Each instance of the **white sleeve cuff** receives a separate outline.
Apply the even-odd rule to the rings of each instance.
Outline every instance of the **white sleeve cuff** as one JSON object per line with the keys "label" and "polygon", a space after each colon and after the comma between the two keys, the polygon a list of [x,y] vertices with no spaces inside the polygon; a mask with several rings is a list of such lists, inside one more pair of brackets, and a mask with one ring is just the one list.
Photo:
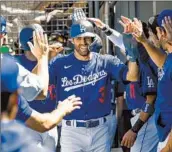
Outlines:
{"label": "white sleeve cuff", "polygon": [[113,30],[113,33],[109,36],[107,36],[110,41],[112,41],[113,44],[117,46],[121,49],[125,51],[125,47],[123,41],[123,37],[120,33],[115,30]]}
{"label": "white sleeve cuff", "polygon": [[30,73],[29,73],[20,84],[21,90],[21,95],[28,101],[33,101],[40,93],[43,89],[44,86],[43,85],[39,79],[39,77],[34,74]]}
{"label": "white sleeve cuff", "polygon": [[29,71],[26,69],[21,65],[17,63],[19,70],[18,76],[17,80],[18,78],[18,83],[20,84],[20,88],[21,92],[20,94],[28,101],[33,101],[40,93],[43,89],[43,87],[44,87],[39,78],[37,75],[33,74]]}

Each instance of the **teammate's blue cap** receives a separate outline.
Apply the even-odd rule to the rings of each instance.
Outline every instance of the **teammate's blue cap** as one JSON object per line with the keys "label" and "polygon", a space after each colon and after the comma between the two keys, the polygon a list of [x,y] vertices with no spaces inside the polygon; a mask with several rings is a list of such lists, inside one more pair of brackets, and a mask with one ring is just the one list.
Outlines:
{"label": "teammate's blue cap", "polygon": [[28,46],[27,42],[29,42],[33,43],[33,31],[37,30],[39,31],[43,31],[43,28],[38,24],[32,24],[32,25],[25,27],[21,30],[19,37],[20,42],[21,46],[21,48],[25,51],[30,51],[30,47]]}
{"label": "teammate's blue cap", "polygon": [[167,10],[163,10],[159,15],[157,19],[158,24],[161,28],[162,26],[162,20],[163,20],[165,16],[170,16],[172,19],[172,10],[170,9],[165,9]]}
{"label": "teammate's blue cap", "polygon": [[19,87],[18,80],[17,81],[18,74],[18,70],[19,72],[18,66],[15,61],[14,58],[9,55],[5,54],[1,54],[1,92],[12,92],[16,91]]}
{"label": "teammate's blue cap", "polygon": [[92,23],[86,20],[79,20],[79,21],[73,24],[72,25],[70,31],[70,36],[71,38],[80,37],[95,37],[94,29]]}
{"label": "teammate's blue cap", "polygon": [[6,19],[2,16],[0,16],[0,34],[6,34]]}

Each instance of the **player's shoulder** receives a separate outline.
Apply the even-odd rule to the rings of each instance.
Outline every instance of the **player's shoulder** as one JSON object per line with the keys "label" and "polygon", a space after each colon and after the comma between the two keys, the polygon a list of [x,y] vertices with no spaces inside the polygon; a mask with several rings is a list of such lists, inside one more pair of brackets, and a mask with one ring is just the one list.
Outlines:
{"label": "player's shoulder", "polygon": [[20,59],[24,57],[24,54],[19,54],[12,56],[17,59]]}
{"label": "player's shoulder", "polygon": [[73,53],[67,55],[61,54],[59,54],[55,57],[51,59],[49,64],[51,65],[54,64],[62,64],[68,61],[71,57]]}
{"label": "player's shoulder", "polygon": [[16,60],[15,56],[12,56],[11,54],[5,53],[7,54],[1,54],[1,58],[2,60],[0,61],[5,60],[11,60],[16,61]]}
{"label": "player's shoulder", "polygon": [[171,63],[172,63],[172,53],[169,53],[167,56],[167,61]]}
{"label": "player's shoulder", "polygon": [[164,64],[164,67],[165,69],[168,68],[172,69],[172,53],[169,53],[167,56],[166,60]]}
{"label": "player's shoulder", "polygon": [[105,60],[110,63],[112,63],[116,65],[123,64],[123,63],[115,54],[115,56],[107,54],[105,55],[104,56]]}
{"label": "player's shoulder", "polygon": [[21,64],[22,64],[23,60],[24,62],[25,55],[23,54],[18,54],[13,56],[16,61],[17,62]]}
{"label": "player's shoulder", "polygon": [[107,63],[111,63],[116,65],[121,64],[123,64],[120,59],[116,56],[115,56],[108,54],[101,54],[93,52],[94,54],[94,58],[97,58],[98,61],[102,60],[103,62]]}
{"label": "player's shoulder", "polygon": [[92,52],[94,58],[103,59],[103,60],[107,60],[111,58],[114,58],[114,56],[107,54],[102,54],[94,52]]}

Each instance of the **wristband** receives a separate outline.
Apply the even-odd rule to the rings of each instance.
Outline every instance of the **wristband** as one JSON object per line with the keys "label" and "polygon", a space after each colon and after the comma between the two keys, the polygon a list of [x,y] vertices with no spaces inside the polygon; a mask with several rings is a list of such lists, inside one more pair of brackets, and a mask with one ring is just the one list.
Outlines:
{"label": "wristband", "polygon": [[133,132],[137,134],[141,128],[144,124],[146,122],[144,122],[139,118],[131,129]]}
{"label": "wristband", "polygon": [[109,36],[113,33],[111,29],[108,25],[105,25],[102,29],[103,32],[108,36]]}
{"label": "wristband", "polygon": [[106,25],[101,29],[104,33],[107,29],[107,25]]}
{"label": "wristband", "polygon": [[154,104],[145,103],[143,107],[142,108],[143,112],[150,114],[148,115],[153,115],[154,111],[155,111]]}

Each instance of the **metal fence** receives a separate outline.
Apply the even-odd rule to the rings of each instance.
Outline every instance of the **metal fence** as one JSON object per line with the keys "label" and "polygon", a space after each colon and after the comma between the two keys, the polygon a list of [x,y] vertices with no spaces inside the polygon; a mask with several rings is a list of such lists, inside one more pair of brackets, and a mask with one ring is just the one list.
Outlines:
{"label": "metal fence", "polygon": [[68,38],[69,34],[69,28],[71,23],[71,19],[70,16],[72,13],[74,8],[79,7],[83,9],[87,16],[89,15],[89,9],[88,4],[89,3],[84,0],[77,1],[75,0],[70,0],[66,1],[60,0],[49,1],[45,0],[32,0],[28,1],[24,0],[13,0],[9,1],[9,0],[0,1],[0,14],[6,18],[7,22],[7,27],[8,37],[6,42],[12,47],[12,49],[16,47],[18,42],[18,37],[19,33],[23,27],[32,23],[40,23],[49,36],[52,35],[59,35],[57,34],[64,35]]}

